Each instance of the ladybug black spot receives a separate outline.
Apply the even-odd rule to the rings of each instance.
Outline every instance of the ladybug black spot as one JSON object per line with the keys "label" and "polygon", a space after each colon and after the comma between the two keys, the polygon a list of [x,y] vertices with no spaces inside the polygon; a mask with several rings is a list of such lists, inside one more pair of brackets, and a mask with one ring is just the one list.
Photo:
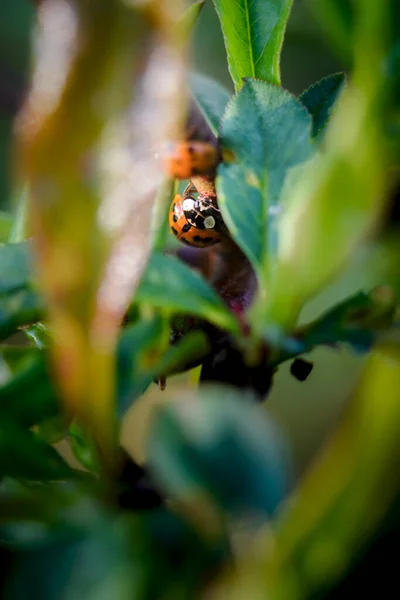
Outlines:
{"label": "ladybug black spot", "polygon": [[203,242],[203,238],[200,236],[197,235],[193,237],[193,240],[196,242]]}
{"label": "ladybug black spot", "polygon": [[173,227],[171,227],[171,229],[175,236],[178,236],[178,231]]}
{"label": "ladybug black spot", "polygon": [[301,358],[296,358],[292,364],[290,370],[292,375],[299,381],[304,381],[307,379],[313,368],[313,364]]}
{"label": "ladybug black spot", "polygon": [[176,214],[174,214],[172,218],[174,223],[176,223],[178,220],[178,218]]}
{"label": "ladybug black spot", "polygon": [[186,233],[191,230],[191,225],[188,223],[186,223],[182,228],[182,232],[185,233]]}

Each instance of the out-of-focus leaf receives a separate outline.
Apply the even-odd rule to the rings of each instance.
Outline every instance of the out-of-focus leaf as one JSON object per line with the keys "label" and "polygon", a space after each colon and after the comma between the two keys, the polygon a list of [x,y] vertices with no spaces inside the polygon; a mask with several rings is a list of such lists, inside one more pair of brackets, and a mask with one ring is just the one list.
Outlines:
{"label": "out-of-focus leaf", "polygon": [[325,128],[331,116],[336,101],[345,84],[345,77],[344,73],[338,73],[324,78],[310,87],[301,94],[299,99],[311,114],[313,119],[312,132],[313,137],[317,137]]}
{"label": "out-of-focus leaf", "polygon": [[232,236],[252,263],[258,275],[261,286],[260,293],[265,295],[268,284],[268,275],[269,262],[276,253],[279,217],[282,210],[281,197],[283,185],[290,169],[309,158],[312,154],[313,148],[310,138],[311,132],[311,117],[299,100],[287,92],[273,85],[261,81],[247,80],[242,89],[230,103],[224,117],[221,129],[221,142],[222,150],[229,150],[235,154],[234,162],[221,164],[218,169],[217,188],[219,203],[223,216]]}
{"label": "out-of-focus leaf", "polygon": [[39,424],[34,427],[33,430],[37,437],[38,437],[47,443],[53,445],[62,440],[66,437],[67,433],[67,426],[65,416],[64,414],[60,414],[53,417],[46,418],[42,420]]}
{"label": "out-of-focus leaf", "polygon": [[4,243],[8,240],[10,233],[12,229],[13,222],[13,218],[11,214],[0,210],[0,243]]}
{"label": "out-of-focus leaf", "polygon": [[84,468],[91,472],[98,473],[99,469],[99,462],[95,446],[92,439],[90,437],[75,420],[70,426],[68,430],[70,447],[75,457]]}
{"label": "out-of-focus leaf", "polygon": [[32,286],[32,267],[30,257],[32,249],[30,243],[22,243],[18,244],[6,244],[0,247],[0,339],[5,339],[10,335],[15,332],[18,327],[37,321],[43,315],[43,302]]}
{"label": "out-of-focus leaf", "polygon": [[43,322],[38,322],[33,325],[24,329],[24,331],[27,337],[34,342],[35,346],[40,349],[47,348],[50,344],[51,339],[51,335],[49,329]]}
{"label": "out-of-focus leaf", "polygon": [[223,87],[220,83],[206,76],[195,73],[189,74],[189,87],[192,95],[200,109],[207,123],[214,134],[217,137],[219,133],[219,128],[226,108],[231,96],[230,92]]}
{"label": "out-of-focus leaf", "polygon": [[6,295],[0,295],[0,339],[3,340],[7,338],[12,334],[20,327],[38,321],[43,315],[43,306],[42,301],[36,292],[28,289],[20,289]]}
{"label": "out-of-focus leaf", "polygon": [[152,227],[153,251],[158,252],[165,250],[170,229],[169,224],[169,208],[176,191],[176,180],[172,179],[166,179],[160,187],[158,191],[152,216]]}
{"label": "out-of-focus leaf", "polygon": [[265,412],[250,399],[237,394],[234,388],[222,388],[201,389],[197,397],[183,397],[180,402],[159,408],[153,419],[148,439],[148,451],[149,463],[156,477],[172,497],[185,500],[206,496],[223,510],[235,516],[254,515],[264,517],[272,514],[285,496],[287,481],[287,468],[286,457],[280,436]]}
{"label": "out-of-focus leaf", "polygon": [[248,77],[258,78],[269,82],[275,85],[280,85],[280,55],[287,21],[289,17],[293,0],[213,0],[220,20],[227,53],[229,69],[237,90],[241,87],[243,78]]}
{"label": "out-of-focus leaf", "polygon": [[163,351],[168,343],[169,331],[165,327],[164,321],[159,315],[149,320],[144,319],[124,330],[119,342],[117,354],[117,389],[118,399],[117,410],[119,415],[123,414],[134,400],[145,391],[154,378],[154,369]]}
{"label": "out-of-focus leaf", "polygon": [[201,317],[222,328],[237,333],[240,327],[234,316],[225,306],[220,298],[201,276],[175,257],[164,255],[154,254],[151,258],[135,297],[136,301],[171,312],[180,312]]}
{"label": "out-of-focus leaf", "polygon": [[73,475],[73,471],[55,450],[47,443],[42,440],[33,433],[19,425],[12,419],[2,415],[0,423],[0,478],[5,476],[30,480],[56,480],[68,478]]}
{"label": "out-of-focus leaf", "polygon": [[13,221],[13,225],[7,242],[14,244],[21,243],[28,237],[27,227],[28,189],[26,184],[13,200],[13,204],[15,204],[15,215]]}
{"label": "out-of-focus leaf", "polygon": [[324,344],[349,343],[356,351],[363,352],[370,350],[373,343],[377,341],[379,334],[390,328],[393,323],[397,306],[397,300],[392,290],[384,286],[380,286],[368,293],[360,292],[337,305],[312,323],[299,330],[300,337],[305,346],[310,349],[317,345]]}
{"label": "out-of-focus leaf", "polygon": [[334,584],[342,579],[357,556],[372,538],[394,502],[398,500],[400,488],[398,474],[400,455],[400,364],[398,351],[392,356],[381,349],[375,351],[369,359],[361,385],[332,436],[282,512],[272,531],[266,531],[263,540],[261,535],[257,541],[257,552],[250,553],[251,559],[242,561],[238,576],[231,579],[227,586],[223,585],[216,596],[218,600],[229,597],[235,600],[243,599],[244,589],[253,600],[270,599],[304,600],[313,597],[323,597]]}
{"label": "out-of-focus leaf", "polygon": [[25,242],[16,244],[6,244],[0,247],[0,296],[19,290],[26,288],[31,284],[33,273],[31,258],[32,252],[32,247],[30,243]]}
{"label": "out-of-focus leaf", "polygon": [[35,242],[39,281],[49,307],[49,325],[58,341],[51,346],[58,384],[69,408],[91,423],[104,457],[111,455],[111,446],[114,442],[113,413],[114,363],[113,358],[118,330],[133,292],[140,278],[151,249],[151,214],[157,189],[163,177],[155,152],[166,140],[179,138],[184,96],[183,48],[175,38],[174,22],[183,11],[180,0],[158,0],[144,5],[116,0],[97,0],[95,9],[83,0],[72,2],[61,0],[57,3],[45,2],[39,6],[37,50],[30,93],[19,121],[19,168],[29,187],[29,223]]}
{"label": "out-of-focus leaf", "polygon": [[192,4],[188,7],[183,15],[175,26],[176,35],[183,41],[186,41],[189,37],[193,28],[197,21],[206,0],[198,0]]}
{"label": "out-of-focus leaf", "polygon": [[381,66],[387,53],[388,0],[378,3],[358,3],[359,23],[355,44],[355,70],[351,81],[344,90],[325,137],[325,151],[307,164],[291,190],[290,203],[281,218],[276,268],[269,287],[268,301],[264,306],[265,321],[279,324],[286,328],[293,326],[305,301],[314,294],[344,266],[350,255],[372,229],[384,206],[388,182],[387,172],[390,162],[381,126],[385,104],[385,75]]}
{"label": "out-of-focus leaf", "polygon": [[50,417],[57,416],[59,409],[57,397],[52,380],[51,380],[43,353],[36,350],[31,352],[32,358],[25,367],[16,373],[16,375],[0,388],[0,410],[1,420],[4,418],[15,420],[27,427],[37,424]]}
{"label": "out-of-focus leaf", "polygon": [[111,598],[118,600],[128,600],[145,598],[146,582],[149,575],[146,571],[149,558],[146,548],[146,537],[140,526],[134,522],[117,521],[109,517],[108,522],[103,518],[85,528],[72,528],[68,531],[60,527],[54,529],[41,543],[31,544],[31,548],[14,553],[11,573],[6,586],[4,598],[8,600],[19,598],[51,600],[73,598],[86,598],[90,600],[104,600]]}
{"label": "out-of-focus leaf", "polygon": [[352,51],[355,15],[353,6],[351,0],[307,0],[309,6],[321,25],[324,35],[324,39],[331,43],[332,47],[336,50],[341,58],[347,65],[351,62],[352,56]]}

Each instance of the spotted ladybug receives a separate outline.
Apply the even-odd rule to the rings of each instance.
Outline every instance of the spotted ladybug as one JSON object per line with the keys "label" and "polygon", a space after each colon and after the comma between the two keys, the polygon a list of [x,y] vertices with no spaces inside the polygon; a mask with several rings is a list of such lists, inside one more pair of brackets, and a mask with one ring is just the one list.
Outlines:
{"label": "spotted ladybug", "polygon": [[212,173],[215,169],[218,162],[218,153],[217,149],[207,142],[195,141],[186,142],[181,142],[169,143],[162,154],[163,158],[164,169],[171,177],[183,180],[199,175],[204,175]]}
{"label": "spotted ladybug", "polygon": [[210,246],[217,243],[221,240],[221,231],[223,227],[223,221],[219,210],[214,200],[193,192],[193,186],[187,193],[186,189],[183,196],[177,194],[171,204],[169,215],[169,224],[172,232],[179,240],[187,245],[201,248]]}

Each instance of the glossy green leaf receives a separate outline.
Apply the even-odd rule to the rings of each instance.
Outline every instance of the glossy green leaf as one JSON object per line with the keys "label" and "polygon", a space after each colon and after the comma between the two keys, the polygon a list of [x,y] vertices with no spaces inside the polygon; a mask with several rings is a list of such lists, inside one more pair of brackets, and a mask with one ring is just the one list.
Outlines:
{"label": "glossy green leaf", "polygon": [[308,159],[312,154],[313,146],[310,140],[311,126],[311,117],[299,100],[287,92],[273,85],[259,81],[247,80],[243,88],[230,103],[225,114],[221,130],[221,141],[222,149],[232,151],[235,157],[233,162],[221,164],[218,170],[217,187],[220,208],[232,236],[250,260],[258,273],[260,283],[267,285],[267,261],[276,252],[279,216],[282,210],[281,195],[285,180],[291,168]]}
{"label": "glossy green leaf", "polygon": [[136,301],[170,312],[179,312],[201,317],[222,328],[235,332],[239,330],[238,324],[234,316],[225,306],[217,294],[206,282],[201,276],[175,257],[155,253],[150,260],[146,271],[135,296]]}
{"label": "glossy green leaf", "polygon": [[248,77],[258,78],[276,85],[280,85],[280,55],[287,21],[289,17],[293,0],[213,0],[220,20],[227,53],[229,69],[237,90],[241,87],[243,78]]}
{"label": "glossy green leaf", "polygon": [[219,133],[219,128],[226,108],[231,96],[229,91],[216,81],[204,75],[196,73],[190,73],[188,80],[191,93],[202,113],[207,123],[214,134],[217,137]]}
{"label": "glossy green leaf", "polygon": [[232,388],[203,388],[197,397],[184,397],[178,402],[159,408],[153,419],[148,438],[148,455],[151,467],[160,482],[171,496],[184,500],[205,492],[220,508],[236,516],[247,514],[262,516],[270,515],[274,512],[286,493],[287,475],[286,457],[280,436],[265,411],[250,398],[243,397]]}
{"label": "glossy green leaf", "polygon": [[312,116],[313,123],[312,126],[312,133],[313,137],[317,137],[325,128],[331,116],[336,101],[345,84],[345,77],[344,73],[337,73],[322,79],[310,87],[301,94],[299,99]]}

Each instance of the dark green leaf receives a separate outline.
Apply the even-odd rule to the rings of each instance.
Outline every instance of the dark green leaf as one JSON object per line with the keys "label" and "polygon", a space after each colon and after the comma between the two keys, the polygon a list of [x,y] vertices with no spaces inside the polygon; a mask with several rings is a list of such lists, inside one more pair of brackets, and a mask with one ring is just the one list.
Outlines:
{"label": "dark green leaf", "polygon": [[0,414],[2,419],[4,415],[23,424],[27,427],[40,423],[44,419],[52,417],[57,415],[59,410],[56,393],[48,371],[46,363],[45,357],[41,352],[29,350],[32,354],[32,358],[24,369],[18,372],[13,378],[0,388]]}
{"label": "dark green leaf", "polygon": [[189,74],[189,84],[190,90],[206,121],[212,131],[216,137],[218,136],[220,124],[226,108],[231,96],[230,92],[223,87],[220,83],[206,76],[195,73]]}
{"label": "dark green leaf", "polygon": [[222,388],[203,389],[196,398],[184,397],[180,402],[160,407],[151,426],[148,441],[148,454],[151,467],[161,483],[172,497],[187,499],[206,493],[224,510],[236,514],[257,514],[264,517],[273,513],[286,494],[287,466],[282,441],[275,427],[269,420],[264,410],[251,399],[239,395],[234,389]]}
{"label": "dark green leaf", "polygon": [[30,431],[25,429],[10,418],[6,418],[2,415],[0,423],[0,478],[5,476],[30,480],[37,480],[42,481],[64,479],[73,475],[73,471],[53,448]]}
{"label": "dark green leaf", "polygon": [[66,600],[70,598],[93,600],[113,598],[113,600],[128,600],[146,598],[144,586],[149,575],[146,571],[149,559],[147,555],[144,534],[135,522],[124,522],[109,518],[108,521],[98,519],[98,523],[90,526],[66,530],[61,527],[56,528],[48,534],[47,538],[25,550],[15,553],[11,573],[8,579],[4,599],[13,600],[17,598],[49,600]]}
{"label": "dark green leaf", "polygon": [[222,328],[235,332],[239,331],[238,324],[234,316],[225,306],[217,294],[206,282],[201,276],[175,257],[155,253],[150,260],[146,271],[135,296],[135,301],[171,312],[179,312],[201,317]]}
{"label": "dark green leaf", "polygon": [[0,339],[4,340],[12,334],[20,327],[38,321],[43,315],[43,304],[41,299],[37,293],[27,288],[23,288],[6,294],[0,295]]}
{"label": "dark green leaf", "polygon": [[117,391],[118,401],[118,414],[123,415],[135,399],[145,391],[154,378],[154,369],[165,344],[165,336],[167,332],[167,344],[168,342],[169,330],[165,331],[165,326],[162,318],[157,316],[148,320],[144,319],[124,330],[118,344],[117,359],[118,387]]}
{"label": "dark green leaf", "polygon": [[305,326],[300,332],[300,337],[308,349],[321,344],[349,343],[355,351],[364,352],[370,350],[373,343],[377,341],[378,335],[392,326],[397,304],[397,300],[392,290],[385,286],[380,286],[368,293],[360,292],[342,302],[324,314],[311,324]]}
{"label": "dark green leaf", "polygon": [[327,124],[334,109],[334,105],[345,84],[345,77],[344,73],[338,73],[324,78],[313,85],[303,92],[299,98],[302,103],[308,110],[312,117],[312,136],[316,137],[323,131]]}
{"label": "dark green leaf", "polygon": [[224,118],[221,130],[221,140],[222,148],[234,152],[235,162],[221,164],[218,171],[217,186],[219,202],[224,218],[232,236],[248,257],[257,271],[261,280],[266,279],[265,270],[268,254],[276,252],[278,216],[281,210],[281,194],[284,183],[290,169],[310,157],[313,149],[310,139],[311,127],[311,117],[298,99],[276,86],[259,81],[247,80],[243,88],[230,103]]}
{"label": "dark green leaf", "polygon": [[262,79],[276,85],[280,85],[280,55],[287,21],[289,17],[293,0],[213,0],[221,23],[227,54],[230,73],[237,89],[242,86],[242,78],[251,77]]}
{"label": "dark green leaf", "polygon": [[0,247],[0,339],[5,339],[19,327],[39,320],[43,313],[43,302],[31,285],[32,276],[31,253],[31,245],[27,242],[18,244],[7,244]]}

